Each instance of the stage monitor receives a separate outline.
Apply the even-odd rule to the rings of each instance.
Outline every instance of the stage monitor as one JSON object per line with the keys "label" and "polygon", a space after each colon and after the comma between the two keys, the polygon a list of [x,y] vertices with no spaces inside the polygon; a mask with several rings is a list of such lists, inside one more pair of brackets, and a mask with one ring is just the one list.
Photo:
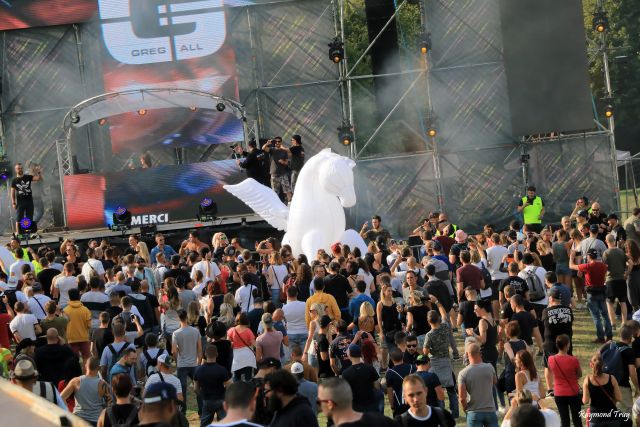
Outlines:
{"label": "stage monitor", "polygon": [[582,4],[580,0],[500,0],[501,22],[503,38],[504,62],[507,76],[512,128],[513,137],[554,132],[587,130],[594,127],[589,81],[585,31]]}

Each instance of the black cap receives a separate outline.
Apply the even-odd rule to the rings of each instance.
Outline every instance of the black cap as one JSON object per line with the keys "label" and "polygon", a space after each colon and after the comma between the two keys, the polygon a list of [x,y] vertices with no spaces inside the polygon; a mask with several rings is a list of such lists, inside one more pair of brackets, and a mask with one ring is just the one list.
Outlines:
{"label": "black cap", "polygon": [[587,255],[593,257],[593,258],[597,258],[598,256],[598,251],[595,249],[590,249],[587,251]]}
{"label": "black cap", "polygon": [[147,404],[151,404],[166,401],[176,401],[178,400],[176,388],[172,384],[162,381],[161,382],[153,383],[146,387],[143,399],[143,403]]}
{"label": "black cap", "polygon": [[596,224],[591,224],[589,228],[590,232],[595,233],[597,233],[599,230],[599,226]]}
{"label": "black cap", "polygon": [[618,220],[618,216],[616,214],[612,213],[607,216],[607,220],[612,220],[610,219]]}
{"label": "black cap", "polygon": [[580,217],[588,218],[589,216],[589,214],[587,210],[583,209],[577,212],[577,216],[582,216]]}
{"label": "black cap", "polygon": [[559,288],[558,287],[554,287],[550,290],[549,295],[549,297],[551,297],[555,299],[561,299],[562,295],[562,294]]}

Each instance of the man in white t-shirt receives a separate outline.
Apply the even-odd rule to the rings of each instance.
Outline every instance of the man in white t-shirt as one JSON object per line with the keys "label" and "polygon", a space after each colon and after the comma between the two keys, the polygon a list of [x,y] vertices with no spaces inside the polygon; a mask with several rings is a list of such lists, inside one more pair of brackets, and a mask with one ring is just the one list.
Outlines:
{"label": "man in white t-shirt", "polygon": [[41,328],[36,317],[32,314],[25,313],[26,306],[23,302],[19,301],[15,303],[14,309],[16,316],[10,323],[10,329],[18,343],[24,339],[29,338],[34,341],[36,340],[36,336],[42,332]]}
{"label": "man in white t-shirt", "polygon": [[23,265],[30,265],[30,271],[34,271],[33,263],[23,260],[23,248],[16,248],[14,254],[17,260],[9,266],[9,275],[7,283],[12,290],[17,286],[19,281],[23,277],[22,268]]}
{"label": "man in white t-shirt", "polygon": [[64,266],[62,275],[56,277],[53,282],[52,287],[52,294],[54,298],[59,298],[59,305],[62,310],[69,302],[68,290],[78,287],[77,279],[74,275],[75,269],[73,263],[67,262]]}
{"label": "man in white t-shirt", "polygon": [[157,366],[158,372],[155,373],[149,376],[145,384],[145,390],[152,384],[160,382],[165,382],[171,384],[176,388],[178,399],[183,402],[182,384],[179,379],[171,373],[176,366],[174,359],[166,353],[159,356],[157,360]]}
{"label": "man in white t-shirt", "polygon": [[287,289],[287,303],[282,307],[286,321],[287,335],[289,339],[289,346],[297,345],[304,349],[308,334],[308,330],[306,326],[305,316],[306,308],[306,303],[302,302],[297,299],[298,291],[298,287],[292,286]]}
{"label": "man in white t-shirt", "polygon": [[201,271],[203,275],[203,280],[205,283],[209,280],[215,281],[215,279],[221,275],[221,271],[215,262],[211,261],[211,253],[208,247],[202,247],[199,252],[201,260],[193,265],[191,272],[191,278],[195,281],[195,275],[196,271]]}
{"label": "man in white t-shirt", "polygon": [[33,295],[28,301],[29,310],[37,319],[39,321],[43,320],[47,316],[44,308],[47,302],[51,300],[50,298],[42,293],[43,291],[41,283],[35,283],[32,287]]}
{"label": "man in white t-shirt", "polygon": [[103,265],[99,260],[95,259],[95,249],[91,248],[87,248],[86,254],[88,258],[87,262],[83,266],[81,272],[87,282],[92,276],[96,276],[102,280],[106,280],[105,271]]}
{"label": "man in white t-shirt", "polygon": [[502,280],[508,278],[508,273],[500,271],[500,267],[502,266],[503,258],[509,254],[509,250],[500,244],[500,236],[496,233],[491,235],[489,242],[489,247],[486,252],[487,269],[490,273],[492,281],[492,295],[491,299],[494,318],[498,318],[500,310],[499,295],[499,287]]}

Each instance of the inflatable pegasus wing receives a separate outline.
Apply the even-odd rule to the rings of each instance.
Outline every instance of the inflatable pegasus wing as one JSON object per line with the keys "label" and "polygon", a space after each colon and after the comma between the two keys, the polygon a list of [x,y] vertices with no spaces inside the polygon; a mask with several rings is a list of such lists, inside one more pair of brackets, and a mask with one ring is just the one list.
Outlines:
{"label": "inflatable pegasus wing", "polygon": [[249,178],[236,185],[223,185],[224,189],[238,198],[246,204],[272,226],[276,229],[286,231],[289,214],[289,208],[283,204],[275,192],[270,188],[261,184],[252,178]]}

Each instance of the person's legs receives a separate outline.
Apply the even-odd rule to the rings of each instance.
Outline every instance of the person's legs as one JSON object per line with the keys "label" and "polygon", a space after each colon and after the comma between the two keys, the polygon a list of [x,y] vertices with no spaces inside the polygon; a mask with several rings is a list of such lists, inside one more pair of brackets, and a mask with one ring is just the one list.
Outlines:
{"label": "person's legs", "polygon": [[202,410],[200,418],[200,427],[205,427],[211,424],[213,420],[214,414],[214,405],[215,401],[209,400],[203,400],[202,405]]}
{"label": "person's legs", "polygon": [[562,396],[564,397],[554,397],[554,401],[555,401],[558,412],[560,416],[561,422],[562,427],[570,427],[569,401],[571,398]]}
{"label": "person's legs", "polygon": [[187,403],[187,379],[189,375],[189,368],[185,367],[177,367],[177,376],[181,384],[184,404],[181,409],[182,413],[186,415]]}
{"label": "person's legs", "polygon": [[281,289],[277,288],[272,288],[271,291],[271,298],[272,302],[276,308],[280,308],[281,307],[280,296]]}
{"label": "person's legs", "polygon": [[597,299],[598,305],[598,309],[602,318],[604,322],[604,332],[607,339],[611,339],[613,335],[612,330],[612,325],[607,314],[606,304],[604,295],[599,295]]}
{"label": "person's legs", "polygon": [[615,298],[607,298],[606,301],[606,305],[608,316],[609,319],[612,325],[615,325],[616,321],[616,317],[615,310],[616,312],[615,305]]}
{"label": "person's legs", "polygon": [[303,350],[306,343],[307,338],[307,334],[290,334],[288,335],[289,339],[289,344],[292,349],[294,345],[298,345]]}
{"label": "person's legs", "polygon": [[213,411],[216,415],[217,420],[219,421],[226,417],[226,412],[224,409],[223,400],[217,400],[212,402],[214,402],[213,409]]}
{"label": "person's legs", "polygon": [[450,387],[446,387],[447,392],[449,401],[449,410],[454,418],[459,418],[459,407],[458,396],[457,391],[455,385]]}
{"label": "person's legs", "polygon": [[575,396],[570,398],[569,405],[573,426],[574,427],[582,427],[582,417],[580,416],[580,412],[582,408],[582,404],[580,396]]}
{"label": "person's legs", "polygon": [[599,311],[599,306],[598,302],[592,295],[588,293],[587,296],[587,307],[590,314],[595,325],[597,338],[600,340],[604,340],[604,334],[602,322]]}

